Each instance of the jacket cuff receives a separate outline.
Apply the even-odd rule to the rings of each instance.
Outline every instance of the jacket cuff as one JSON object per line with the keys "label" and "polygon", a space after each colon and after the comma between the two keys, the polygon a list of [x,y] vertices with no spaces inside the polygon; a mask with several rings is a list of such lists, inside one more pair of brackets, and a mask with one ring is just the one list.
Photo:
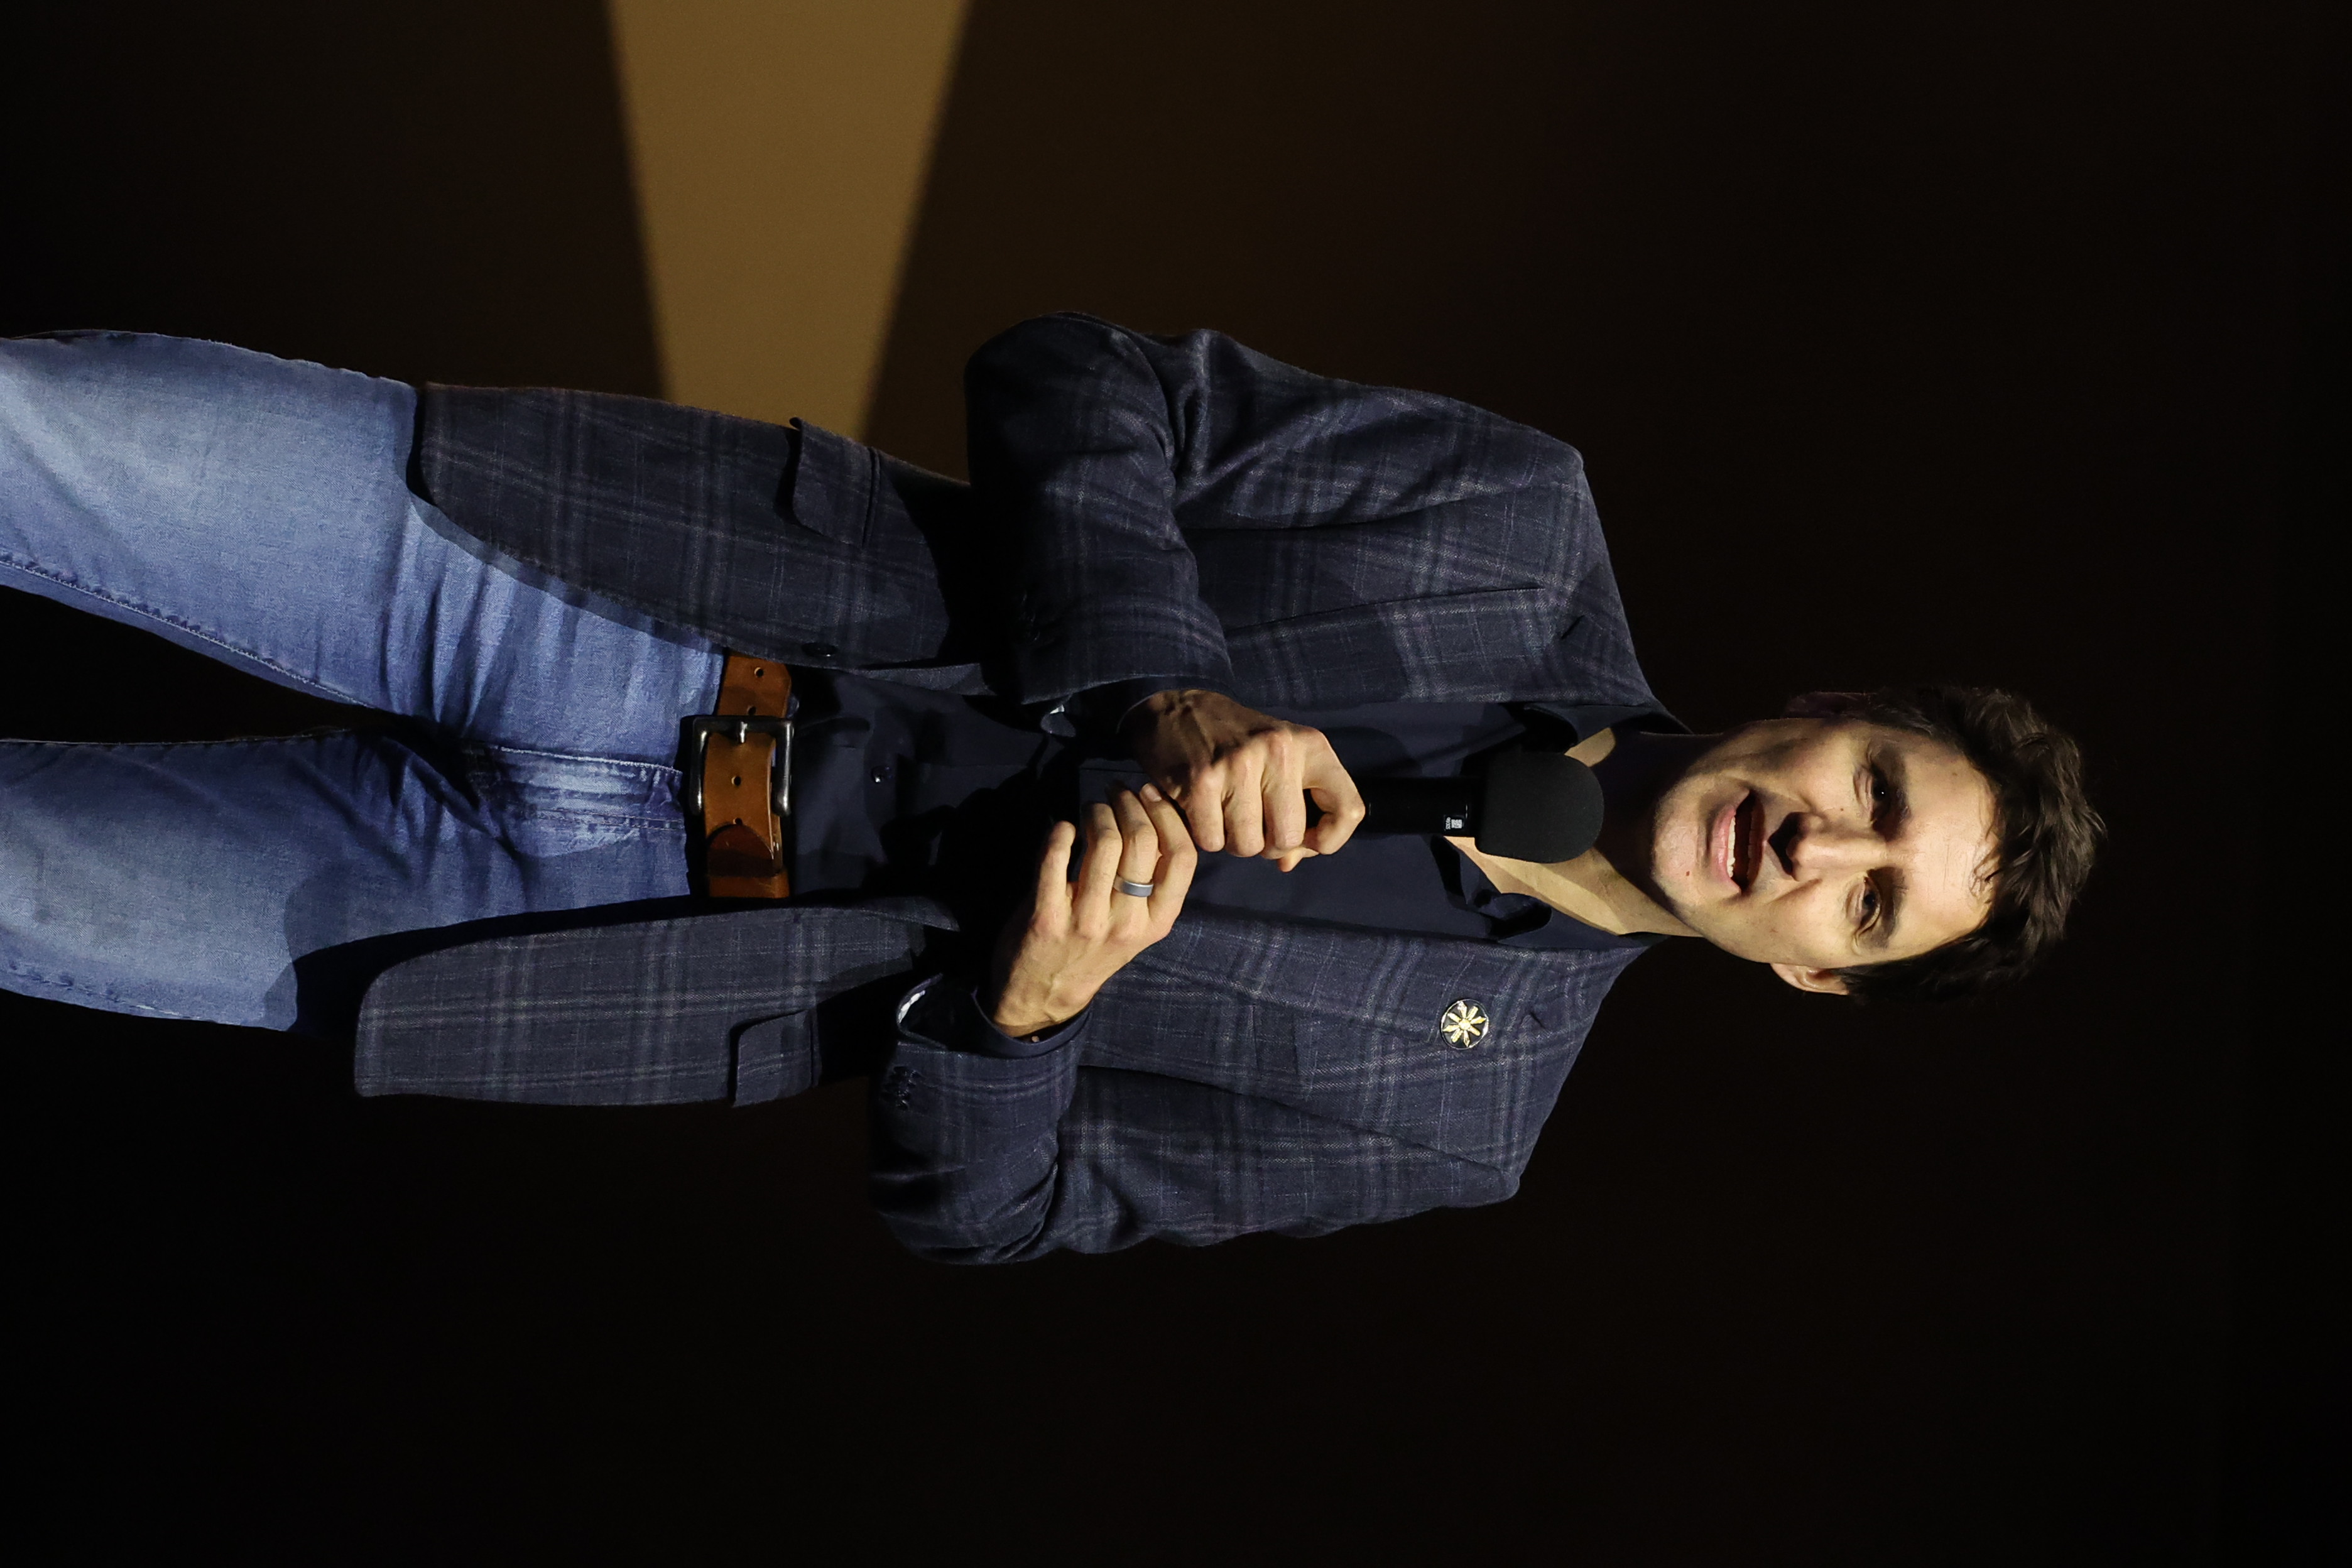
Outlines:
{"label": "jacket cuff", "polygon": [[899,1005],[898,1025],[901,1037],[914,1042],[963,1054],[1003,1059],[1025,1059],[1045,1056],[1076,1043],[1085,1031],[1091,1014],[1089,1009],[1038,1040],[1026,1040],[1009,1036],[997,1027],[978,1002],[974,986],[935,975],[916,986]]}

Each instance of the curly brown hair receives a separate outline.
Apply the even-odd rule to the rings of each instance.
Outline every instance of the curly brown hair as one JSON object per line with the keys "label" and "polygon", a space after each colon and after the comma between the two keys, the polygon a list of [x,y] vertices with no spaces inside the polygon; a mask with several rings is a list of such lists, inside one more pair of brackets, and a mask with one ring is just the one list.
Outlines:
{"label": "curly brown hair", "polygon": [[2074,740],[2048,722],[2023,699],[2002,689],[1948,685],[1916,685],[1839,696],[1836,715],[1927,736],[1958,750],[1990,783],[1994,796],[1996,852],[1990,911],[1976,931],[1922,954],[1893,962],[1848,967],[1840,972],[1851,995],[1864,999],[1946,1000],[1979,994],[2017,979],[2040,963],[2062,935],[2069,911],[2089,872],[2105,826],[2084,794],[2081,751]]}

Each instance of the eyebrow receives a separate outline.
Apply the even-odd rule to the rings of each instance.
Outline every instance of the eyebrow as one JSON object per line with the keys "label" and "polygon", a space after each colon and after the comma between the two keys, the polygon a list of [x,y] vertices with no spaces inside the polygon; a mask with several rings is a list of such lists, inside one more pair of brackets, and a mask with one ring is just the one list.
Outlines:
{"label": "eyebrow", "polygon": [[[1877,816],[1876,826],[1883,839],[1897,837],[1907,825],[1911,812],[1906,759],[1899,749],[1889,749],[1872,759],[1885,779],[1891,797]],[[1899,869],[1890,868],[1885,875],[1882,895],[1885,906],[1880,919],[1864,940],[1867,946],[1883,952],[1894,943],[1906,899],[1906,879]]]}

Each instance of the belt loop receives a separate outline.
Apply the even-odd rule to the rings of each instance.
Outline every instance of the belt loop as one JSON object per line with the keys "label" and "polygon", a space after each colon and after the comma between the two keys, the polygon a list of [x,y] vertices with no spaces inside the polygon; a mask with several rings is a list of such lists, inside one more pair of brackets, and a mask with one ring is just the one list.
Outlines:
{"label": "belt loop", "polygon": [[717,898],[782,899],[791,894],[784,833],[790,812],[790,771],[793,729],[788,718],[792,679],[785,665],[730,651],[725,654],[716,712],[685,720],[682,765],[690,846],[708,895]]}

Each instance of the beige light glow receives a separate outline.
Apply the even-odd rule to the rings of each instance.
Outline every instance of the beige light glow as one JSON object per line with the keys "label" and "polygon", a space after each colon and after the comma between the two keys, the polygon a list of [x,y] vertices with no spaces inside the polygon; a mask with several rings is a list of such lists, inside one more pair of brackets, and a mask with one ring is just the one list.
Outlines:
{"label": "beige light glow", "polygon": [[797,416],[853,437],[863,430],[964,16],[967,0],[610,0],[667,395],[682,403],[776,421]]}

